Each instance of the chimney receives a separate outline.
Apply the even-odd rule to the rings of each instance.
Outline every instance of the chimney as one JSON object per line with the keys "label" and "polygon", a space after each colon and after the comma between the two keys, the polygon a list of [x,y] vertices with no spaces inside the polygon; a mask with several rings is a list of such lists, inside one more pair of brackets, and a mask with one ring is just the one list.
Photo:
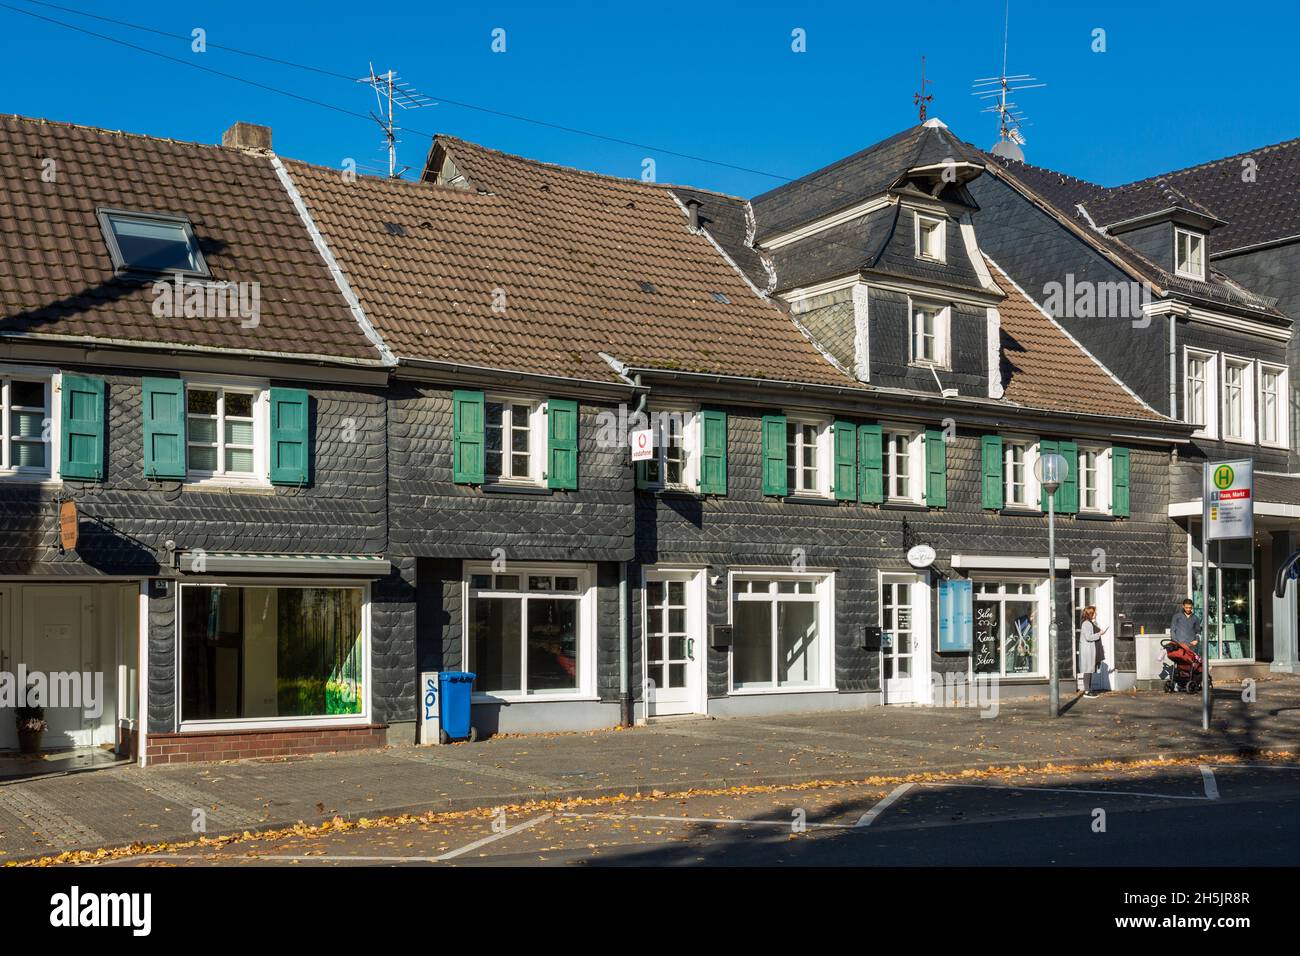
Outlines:
{"label": "chimney", "polygon": [[686,204],[688,215],[689,230],[693,233],[699,232],[700,226],[699,215],[701,204],[699,200],[695,199],[688,199]]}
{"label": "chimney", "polygon": [[270,151],[272,147],[272,127],[247,123],[241,121],[234,124],[222,134],[221,143],[223,147],[246,149],[253,149]]}

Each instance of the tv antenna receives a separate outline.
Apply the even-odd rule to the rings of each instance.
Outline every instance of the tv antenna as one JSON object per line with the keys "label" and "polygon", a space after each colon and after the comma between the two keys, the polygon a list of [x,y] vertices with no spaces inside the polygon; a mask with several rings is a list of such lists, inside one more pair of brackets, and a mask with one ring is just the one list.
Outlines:
{"label": "tv antenna", "polygon": [[933,94],[927,94],[926,91],[927,84],[932,85],[932,81],[925,80],[925,56],[921,55],[921,78],[920,91],[914,94],[914,105],[918,106],[919,114],[919,121],[923,123],[927,117],[927,106],[929,102],[933,100]]}
{"label": "tv antenna", "polygon": [[435,104],[434,100],[416,90],[391,69],[381,74],[376,74],[371,62],[368,75],[356,81],[370,85],[375,92],[379,109],[378,115],[372,110],[370,114],[384,133],[388,156],[388,178],[397,178],[409,168],[404,166],[399,172],[397,168],[396,146],[400,142],[396,133],[402,128],[394,123],[394,106],[404,110],[411,110]]}
{"label": "tv antenna", "polygon": [[1003,61],[1001,74],[996,77],[978,79],[972,84],[975,88],[972,95],[991,102],[982,112],[998,113],[999,117],[999,140],[990,151],[997,156],[1023,161],[1024,157],[1022,147],[1026,142],[1021,130],[1024,126],[1031,125],[1015,103],[1009,99],[1009,94],[1047,86],[1029,74],[1007,74],[1010,0],[1007,0],[1005,7]]}

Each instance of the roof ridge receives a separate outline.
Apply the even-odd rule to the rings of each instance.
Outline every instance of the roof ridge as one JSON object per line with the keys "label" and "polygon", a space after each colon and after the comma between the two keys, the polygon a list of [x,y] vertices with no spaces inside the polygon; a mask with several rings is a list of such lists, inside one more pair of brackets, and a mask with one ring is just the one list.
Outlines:
{"label": "roof ridge", "polygon": [[792,179],[752,197],[751,201],[757,201],[779,190],[811,180],[814,176],[819,176],[859,158],[871,152],[882,149],[909,134],[925,128],[919,124],[915,124],[897,132],[877,142],[807,173],[802,176]]}
{"label": "roof ridge", "polygon": [[46,126],[85,131],[98,134],[134,139],[138,139],[183,146],[192,146],[201,148],[245,155],[250,155],[249,151],[236,147],[228,147],[218,143],[208,143],[197,141],[184,140],[124,130],[117,130],[72,122],[39,117],[32,117],[17,113],[0,114],[0,118],[9,119],[36,126]]}
{"label": "roof ridge", "polygon": [[1124,184],[1126,186],[1143,184],[1158,179],[1188,174],[1249,156],[1291,146],[1300,145],[1300,136],[1289,139],[1246,150],[1233,154],[1186,167],[1170,170]]}
{"label": "roof ridge", "polygon": [[[672,188],[672,184],[663,184],[656,182],[646,182],[633,177],[623,177],[591,170],[587,170],[554,162],[530,158],[516,153],[511,153],[448,134],[439,133],[434,136],[434,143],[439,141],[471,147],[503,158],[546,169],[552,169],[568,174],[576,174],[581,176],[627,184],[642,188]],[[697,188],[678,184],[678,188]]]}

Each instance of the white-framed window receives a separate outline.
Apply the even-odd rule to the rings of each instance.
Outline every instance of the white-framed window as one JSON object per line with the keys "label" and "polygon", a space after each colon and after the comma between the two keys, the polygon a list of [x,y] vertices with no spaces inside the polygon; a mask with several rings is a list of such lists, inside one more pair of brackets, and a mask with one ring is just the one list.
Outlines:
{"label": "white-framed window", "polygon": [[731,687],[733,692],[786,690],[833,689],[833,574],[792,574],[758,571],[731,574],[731,618],[733,634],[731,661]]}
{"label": "white-framed window", "polygon": [[1111,506],[1111,486],[1110,451],[1109,447],[1093,446],[1080,446],[1078,450],[1078,480],[1079,508],[1081,512],[1109,514]]}
{"label": "white-framed window", "polygon": [[658,410],[649,413],[651,431],[654,443],[654,457],[644,463],[644,484],[650,487],[693,492],[698,491],[697,414],[689,410]]}
{"label": "white-framed window", "polygon": [[187,477],[192,481],[247,483],[263,483],[267,481],[268,392],[265,385],[201,380],[185,380]]}
{"label": "white-framed window", "polygon": [[342,582],[259,582],[186,583],[179,586],[179,608],[176,618],[179,711],[182,731],[366,722],[369,712],[369,586]]}
{"label": "white-framed window", "polygon": [[1004,504],[1007,509],[1038,509],[1042,503],[1038,484],[1033,472],[1034,463],[1037,457],[1037,440],[1006,437],[1003,444],[1003,454]]}
{"label": "white-framed window", "polygon": [[465,657],[466,669],[476,674],[474,694],[507,699],[569,698],[588,697],[594,695],[595,651],[595,589],[593,572],[590,565],[509,564],[505,571],[494,571],[491,564],[467,564],[465,583]]}
{"label": "white-framed window", "polygon": [[1205,235],[1175,227],[1175,270],[1178,275],[1203,281],[1206,277],[1205,266],[1206,261],[1205,248]]}
{"label": "white-framed window", "polygon": [[493,482],[540,485],[543,479],[546,442],[546,427],[543,403],[538,400],[489,395],[485,397],[484,414],[484,473],[486,481]]}
{"label": "white-framed window", "polygon": [[1286,448],[1288,435],[1287,396],[1289,392],[1287,367],[1266,364],[1261,362],[1259,366],[1258,425],[1260,444]]}
{"label": "white-framed window", "polygon": [[972,652],[972,669],[974,674],[1013,677],[1045,676],[1046,659],[1043,635],[1039,634],[1039,623],[1045,616],[1046,582],[1022,581],[977,581],[973,585],[974,641]]}
{"label": "white-framed window", "polygon": [[789,495],[805,495],[826,496],[830,494],[831,469],[830,464],[830,423],[824,420],[810,420],[789,418],[787,422],[786,444],[787,486]]}
{"label": "white-framed window", "polygon": [[1254,443],[1254,408],[1253,363],[1249,360],[1224,355],[1222,359],[1222,436],[1224,440],[1245,443]]}
{"label": "white-framed window", "polygon": [[0,477],[43,480],[56,474],[54,463],[57,441],[55,430],[58,416],[52,414],[53,400],[53,377],[47,374],[0,371],[0,413],[3,417],[0,426]]}
{"label": "white-framed window", "polygon": [[1186,422],[1197,426],[1196,436],[1217,438],[1218,428],[1218,353],[1185,349],[1184,368],[1184,414]]}
{"label": "white-framed window", "polygon": [[886,428],[882,433],[882,444],[883,490],[886,501],[918,504],[922,503],[925,478],[925,467],[923,433],[913,430]]}
{"label": "white-framed window", "polygon": [[949,360],[949,342],[950,308],[939,304],[914,301],[910,301],[910,363],[919,365],[947,367]]}
{"label": "white-framed window", "polygon": [[915,242],[916,258],[940,262],[946,261],[945,220],[926,216],[918,213],[914,215],[915,229]]}

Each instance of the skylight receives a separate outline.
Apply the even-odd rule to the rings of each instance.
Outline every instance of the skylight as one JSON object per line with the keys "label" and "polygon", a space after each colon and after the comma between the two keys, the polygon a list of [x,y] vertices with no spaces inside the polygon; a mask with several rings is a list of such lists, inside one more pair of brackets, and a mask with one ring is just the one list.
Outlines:
{"label": "skylight", "polygon": [[192,227],[188,220],[178,217],[113,210],[100,210],[98,214],[104,235],[115,269],[120,272],[175,273],[208,277],[210,273],[201,253]]}

